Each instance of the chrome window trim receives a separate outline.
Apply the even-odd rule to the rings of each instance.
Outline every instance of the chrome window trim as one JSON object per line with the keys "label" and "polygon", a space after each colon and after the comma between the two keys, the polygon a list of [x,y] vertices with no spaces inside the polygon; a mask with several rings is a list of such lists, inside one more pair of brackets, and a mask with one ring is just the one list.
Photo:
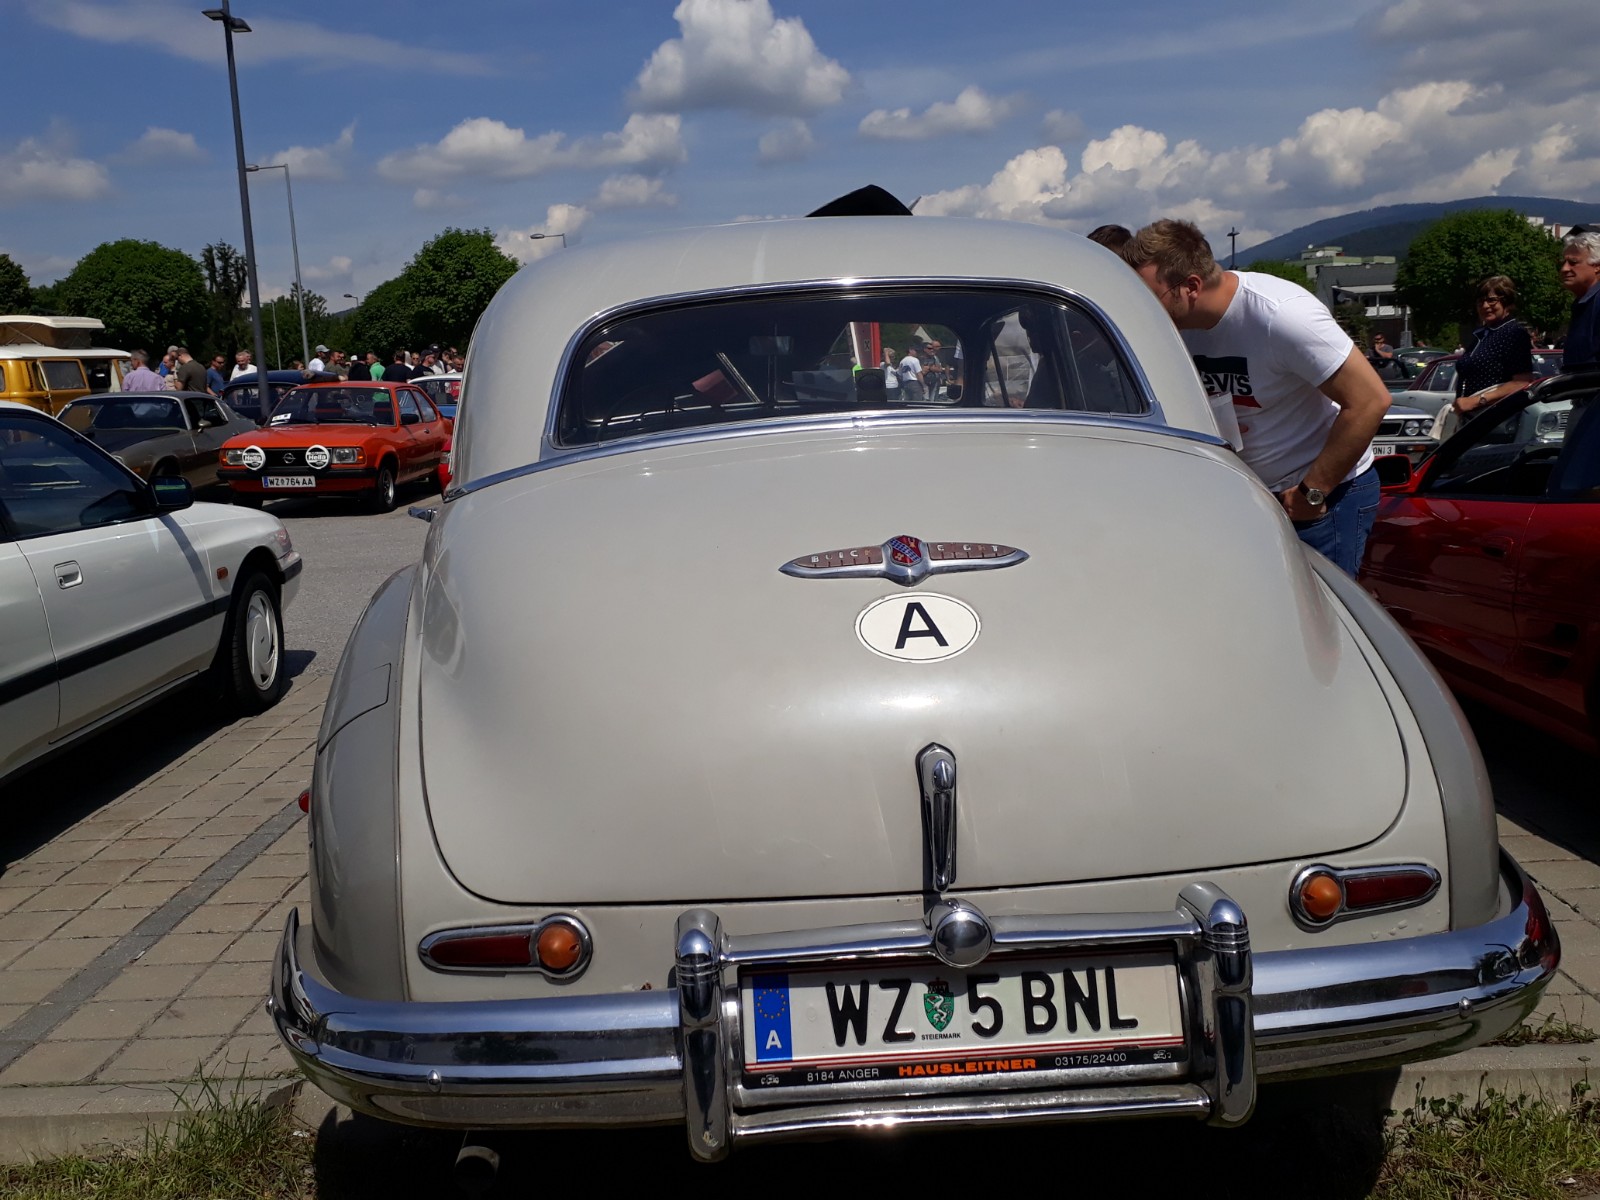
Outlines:
{"label": "chrome window trim", "polygon": [[[1086,310],[1110,335],[1119,354],[1131,368],[1138,392],[1150,408],[1142,416],[1124,418],[1134,420],[1160,419],[1160,409],[1149,380],[1119,327],[1113,322],[1104,308],[1076,290],[1048,283],[1018,279],[937,276],[832,278],[730,286],[669,294],[627,302],[592,315],[569,340],[558,364],[541,442],[541,460],[548,454],[559,454],[591,448],[561,446],[555,439],[562,391],[582,343],[605,324],[624,316],[639,317],[663,310],[741,298],[765,298],[784,294],[806,299],[808,294],[888,291],[913,286],[927,290],[946,289],[969,291],[1021,290],[1039,293],[1053,301],[1065,300]],[[647,440],[657,435],[636,435]],[[1054,410],[1032,410],[1046,414]]]}

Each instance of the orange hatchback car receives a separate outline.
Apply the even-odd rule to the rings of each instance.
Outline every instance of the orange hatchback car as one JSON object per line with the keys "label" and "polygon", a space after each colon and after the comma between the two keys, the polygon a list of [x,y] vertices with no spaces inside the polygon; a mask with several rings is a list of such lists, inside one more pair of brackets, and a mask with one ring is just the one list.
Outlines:
{"label": "orange hatchback car", "polygon": [[413,480],[434,479],[451,438],[452,426],[422,390],[407,384],[367,383],[319,383],[299,386],[282,399],[263,428],[231,438],[222,446],[218,477],[230,486],[235,503],[259,507],[265,500],[290,495],[361,497],[373,511],[388,512],[395,506],[397,487]]}

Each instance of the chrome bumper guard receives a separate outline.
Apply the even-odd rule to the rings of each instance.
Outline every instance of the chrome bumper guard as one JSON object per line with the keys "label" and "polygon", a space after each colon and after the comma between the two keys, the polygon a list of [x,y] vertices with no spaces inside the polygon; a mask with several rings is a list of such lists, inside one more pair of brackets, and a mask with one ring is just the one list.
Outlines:
{"label": "chrome bumper guard", "polygon": [[[687,1123],[692,1152],[701,1159],[721,1158],[736,1140],[843,1130],[1183,1114],[1230,1126],[1249,1118],[1258,1081],[1375,1068],[1453,1052],[1495,1037],[1530,1012],[1560,957],[1556,935],[1532,883],[1504,854],[1501,867],[1512,902],[1507,914],[1477,928],[1382,942],[1252,954],[1244,913],[1213,884],[1189,885],[1170,913],[972,918],[977,909],[961,901],[936,903],[929,920],[741,937],[725,935],[715,912],[693,909],[678,919],[674,988],[622,994],[456,1003],[367,1001],[342,996],[301,965],[298,913],[288,916],[268,1002],[277,1030],[301,1068],[325,1092],[359,1110],[406,1123],[472,1128]],[[1149,1066],[1110,1068],[1086,1085],[1067,1073],[1038,1073],[1023,1091],[1001,1076],[938,1078],[912,1096],[881,1083],[791,1090],[780,1099],[743,1089],[738,974],[760,968],[927,958],[969,967],[991,952],[1065,953],[1112,948],[1170,949],[1176,957],[1188,1023],[1188,1059],[1181,1078],[1163,1078]],[[953,939],[943,927],[952,912],[967,914]],[[986,925],[991,941],[974,949],[969,932]]]}

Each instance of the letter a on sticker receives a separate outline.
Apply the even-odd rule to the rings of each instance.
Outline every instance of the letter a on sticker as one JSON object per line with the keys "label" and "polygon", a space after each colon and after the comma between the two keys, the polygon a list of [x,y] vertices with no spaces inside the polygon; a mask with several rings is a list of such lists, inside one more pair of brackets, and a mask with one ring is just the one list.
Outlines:
{"label": "letter a on sticker", "polygon": [[[895,647],[896,651],[903,649],[911,638],[934,638],[940,647],[948,647],[948,642],[921,603],[916,601],[911,601],[906,604]],[[921,627],[913,627],[913,618],[920,619]]]}

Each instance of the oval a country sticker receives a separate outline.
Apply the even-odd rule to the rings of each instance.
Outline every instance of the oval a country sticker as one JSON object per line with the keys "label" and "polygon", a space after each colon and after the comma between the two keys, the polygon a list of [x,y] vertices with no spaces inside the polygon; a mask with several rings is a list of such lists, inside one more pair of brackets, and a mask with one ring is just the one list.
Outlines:
{"label": "oval a country sticker", "polygon": [[856,621],[856,632],[862,643],[872,652],[891,659],[914,662],[934,662],[954,657],[972,645],[981,630],[981,622],[975,610],[961,600],[935,593],[904,593],[878,599],[861,612]]}

